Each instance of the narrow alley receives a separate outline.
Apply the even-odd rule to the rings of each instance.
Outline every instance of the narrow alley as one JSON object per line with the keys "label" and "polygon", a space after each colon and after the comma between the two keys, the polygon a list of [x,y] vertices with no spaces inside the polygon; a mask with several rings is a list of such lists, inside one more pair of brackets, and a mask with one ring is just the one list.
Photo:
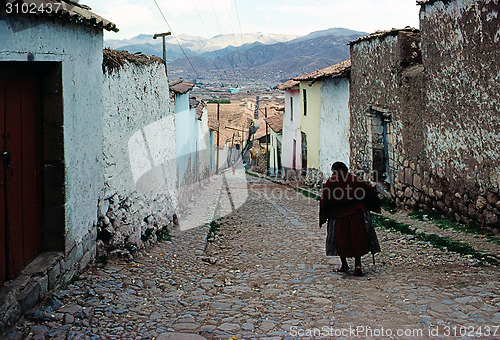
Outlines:
{"label": "narrow alley", "polygon": [[227,190],[220,190],[220,218],[217,223],[174,233],[172,240],[161,243],[136,257],[134,261],[114,260],[101,267],[92,267],[66,286],[54,292],[21,320],[9,335],[8,339],[199,339],[250,339],[349,338],[360,337],[377,338],[442,337],[446,336],[500,338],[500,296],[498,267],[481,266],[474,260],[452,252],[442,251],[410,237],[383,229],[377,229],[382,251],[372,264],[371,255],[363,257],[364,276],[358,277],[333,271],[340,265],[338,258],[325,257],[325,227],[318,229],[318,202],[291,189],[260,178],[245,175],[242,169],[235,174],[228,172],[224,175]]}

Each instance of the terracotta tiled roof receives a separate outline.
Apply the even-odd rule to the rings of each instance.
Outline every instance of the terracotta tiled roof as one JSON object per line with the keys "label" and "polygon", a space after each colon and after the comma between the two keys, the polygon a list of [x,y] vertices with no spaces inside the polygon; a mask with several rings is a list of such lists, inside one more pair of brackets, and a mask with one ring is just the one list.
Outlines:
{"label": "terracotta tiled roof", "polygon": [[195,110],[195,115],[196,119],[201,120],[203,116],[203,112],[206,107],[206,103],[205,102],[201,100],[201,101],[198,100],[194,97],[190,97],[190,108],[194,108]]}
{"label": "terracotta tiled roof", "polygon": [[[53,17],[65,21],[72,22],[102,29],[118,32],[118,29],[115,24],[90,11],[90,7],[68,0],[6,0],[6,3],[16,3],[20,5],[20,7],[25,4],[30,8],[35,8],[37,9],[33,15]],[[43,12],[40,8],[45,9]],[[49,12],[49,8],[53,10]]]}
{"label": "terracotta tiled roof", "polygon": [[421,30],[411,27],[408,26],[402,29],[394,29],[383,31],[377,31],[371,34],[366,36],[360,37],[346,44],[349,45],[354,45],[362,41],[365,41],[374,39],[378,38],[380,39],[389,36],[393,36],[399,34],[399,32],[412,32],[419,33],[420,31]]}
{"label": "terracotta tiled roof", "polygon": [[346,60],[331,66],[310,73],[305,75],[293,78],[293,80],[300,81],[304,81],[315,80],[326,77],[337,78],[348,77],[350,74],[351,62],[350,58]]}
{"label": "terracotta tiled roof", "polygon": [[216,131],[219,125],[216,119],[209,117],[208,120],[208,126],[210,130]]}
{"label": "terracotta tiled roof", "polygon": [[265,119],[265,120],[269,125],[272,130],[277,133],[281,133],[283,128],[283,115],[281,114],[274,114],[276,115],[266,118]]}
{"label": "terracotta tiled roof", "polygon": [[299,82],[294,80],[288,80],[288,81],[277,86],[277,89],[283,91],[290,90],[299,85]]}
{"label": "terracotta tiled roof", "polygon": [[194,88],[195,84],[194,82],[186,81],[185,81],[181,79],[177,79],[179,80],[175,80],[169,81],[169,85],[170,91],[172,91],[176,94],[185,94],[187,93]]}

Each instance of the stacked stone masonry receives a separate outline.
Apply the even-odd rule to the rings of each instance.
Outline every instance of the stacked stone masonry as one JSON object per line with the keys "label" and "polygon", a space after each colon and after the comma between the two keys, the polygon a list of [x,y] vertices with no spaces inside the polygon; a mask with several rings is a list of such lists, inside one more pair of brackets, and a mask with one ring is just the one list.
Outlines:
{"label": "stacked stone masonry", "polygon": [[[443,3],[439,1],[422,5],[420,15],[420,30],[404,29],[351,44],[352,63],[350,100],[351,116],[351,168],[365,179],[384,182],[398,205],[410,209],[432,209],[466,224],[476,223],[500,233],[500,203],[499,198],[500,176],[500,120],[497,104],[500,100],[494,75],[498,73],[498,63],[500,47],[495,24],[498,2],[463,0]],[[377,150],[377,138],[381,136],[374,121],[377,114],[386,116],[386,149],[387,165],[381,167],[386,173],[385,179],[380,177],[379,168],[380,149]]]}

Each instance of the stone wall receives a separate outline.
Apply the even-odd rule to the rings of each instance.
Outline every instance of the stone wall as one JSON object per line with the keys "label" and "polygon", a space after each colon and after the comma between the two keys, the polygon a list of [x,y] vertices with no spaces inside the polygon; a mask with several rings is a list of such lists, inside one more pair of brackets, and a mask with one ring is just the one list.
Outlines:
{"label": "stone wall", "polygon": [[431,206],[435,206],[446,213],[453,214],[464,223],[474,219],[490,227],[500,228],[500,205],[499,198],[500,176],[500,94],[498,86],[500,52],[499,25],[498,13],[500,9],[498,1],[486,0],[457,0],[444,3],[439,1],[421,7],[420,18],[423,62],[425,69],[425,89],[426,115],[424,132],[427,137],[425,151],[428,161],[429,175],[433,190],[428,189],[427,194],[432,200]]}
{"label": "stone wall", "polygon": [[[476,221],[490,229],[499,228],[500,139],[499,95],[494,75],[498,74],[499,40],[495,40],[497,28],[492,22],[498,6],[488,1],[456,1],[423,5],[421,12],[421,40],[417,32],[400,31],[397,35],[392,34],[357,42],[351,46],[352,69],[351,74],[351,167],[366,179],[381,182],[398,205],[406,208],[432,209],[467,224]],[[383,143],[384,125],[388,152],[388,171],[382,175],[379,170],[380,160],[385,158]]]}
{"label": "stone wall", "polygon": [[121,66],[109,66],[105,52],[104,83],[103,87],[104,107],[104,135],[103,139],[105,183],[99,204],[98,243],[98,255],[104,255],[108,252],[122,252],[124,248],[132,252],[162,237],[171,225],[177,203],[177,192],[175,125],[173,104],[169,96],[169,89],[164,65],[157,59],[143,56],[143,60],[135,61],[133,55],[125,56]]}
{"label": "stone wall", "polygon": [[[401,84],[410,81],[410,73],[418,73],[419,67],[419,55],[414,56],[408,47],[419,44],[419,33],[411,30],[393,32],[384,36],[361,41],[351,46],[351,59],[352,63],[350,83],[350,95],[349,104],[351,112],[350,129],[350,140],[351,150],[350,161],[352,170],[366,180],[376,181],[381,179],[385,172],[377,166],[383,144],[381,140],[384,120],[387,127],[386,136],[388,147],[388,167],[385,174],[387,183],[393,188],[398,181],[397,172],[406,159],[406,148],[412,148],[411,132],[406,133],[404,129],[411,125],[409,121],[413,115],[406,111],[417,105],[421,98],[418,94],[422,85],[417,85],[413,87]],[[413,101],[406,103],[407,99],[413,97]],[[408,93],[404,93],[404,89],[408,89]]]}

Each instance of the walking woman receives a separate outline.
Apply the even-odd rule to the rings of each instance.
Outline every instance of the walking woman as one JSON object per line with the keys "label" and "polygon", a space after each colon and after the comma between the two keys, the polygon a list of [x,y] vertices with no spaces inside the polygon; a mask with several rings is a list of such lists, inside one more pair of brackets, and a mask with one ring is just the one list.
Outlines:
{"label": "walking woman", "polygon": [[346,273],[349,269],[346,257],[355,257],[355,269],[353,275],[362,276],[361,257],[369,252],[373,254],[380,252],[380,246],[374,229],[371,222],[369,211],[380,212],[380,200],[374,188],[359,178],[349,173],[346,165],[341,162],[335,162],[332,166],[332,175],[324,184],[320,203],[319,224],[320,228],[324,223],[328,221],[326,245],[326,256],[340,256],[342,265],[337,271]]}

